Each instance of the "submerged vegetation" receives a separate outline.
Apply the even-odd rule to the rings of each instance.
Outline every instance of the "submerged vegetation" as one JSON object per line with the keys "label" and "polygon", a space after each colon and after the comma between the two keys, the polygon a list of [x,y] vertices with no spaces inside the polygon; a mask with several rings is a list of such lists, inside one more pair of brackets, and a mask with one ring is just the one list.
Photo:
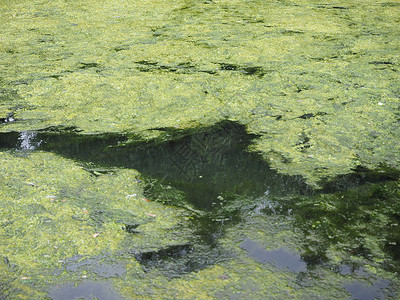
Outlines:
{"label": "submerged vegetation", "polygon": [[210,299],[215,298],[241,299],[244,295],[253,299],[294,298],[378,299],[399,297],[400,245],[400,91],[399,87],[400,7],[398,2],[342,1],[328,4],[310,0],[282,1],[239,0],[197,1],[188,0],[104,1],[21,1],[0,2],[0,299],[65,299],[65,295],[113,299],[154,298]]}

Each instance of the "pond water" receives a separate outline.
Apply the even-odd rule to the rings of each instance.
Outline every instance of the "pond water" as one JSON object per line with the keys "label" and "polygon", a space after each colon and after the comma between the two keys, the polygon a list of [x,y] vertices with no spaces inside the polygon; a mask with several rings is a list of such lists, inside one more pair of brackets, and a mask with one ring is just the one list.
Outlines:
{"label": "pond water", "polygon": [[133,299],[397,299],[400,294],[400,159],[400,92],[399,88],[400,6],[396,1],[349,0],[327,3],[311,0],[270,1],[256,0],[167,1],[19,0],[0,3],[0,299],[67,299],[72,298]]}

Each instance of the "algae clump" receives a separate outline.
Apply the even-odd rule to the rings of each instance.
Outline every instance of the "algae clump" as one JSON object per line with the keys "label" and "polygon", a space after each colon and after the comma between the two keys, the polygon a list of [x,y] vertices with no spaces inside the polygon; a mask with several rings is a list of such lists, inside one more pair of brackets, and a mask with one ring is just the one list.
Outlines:
{"label": "algae clump", "polygon": [[[90,259],[99,260],[103,254],[114,258],[114,264],[119,255],[127,255],[131,251],[144,251],[187,242],[190,237],[188,230],[180,229],[180,234],[172,233],[171,229],[179,227],[180,223],[184,222],[188,214],[184,211],[163,206],[154,202],[148,202],[143,198],[137,172],[132,170],[116,170],[112,173],[96,177],[71,161],[50,153],[40,152],[28,154],[21,152],[0,152],[0,160],[3,167],[0,175],[1,195],[1,252],[8,265],[3,269],[9,269],[18,284],[24,286],[21,282],[29,283],[31,278],[41,291],[50,284],[71,279],[76,280],[92,271],[94,277],[100,271],[92,270],[83,263],[83,268],[76,268],[75,272],[69,271],[77,256],[80,261]],[[138,234],[132,234],[125,229],[134,223],[138,228]]]}

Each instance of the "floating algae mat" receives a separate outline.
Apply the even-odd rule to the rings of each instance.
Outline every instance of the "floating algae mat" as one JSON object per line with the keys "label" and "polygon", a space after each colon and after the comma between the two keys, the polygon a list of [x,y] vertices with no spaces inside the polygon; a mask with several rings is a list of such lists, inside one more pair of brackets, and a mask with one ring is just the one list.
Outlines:
{"label": "floating algae mat", "polygon": [[129,299],[393,299],[399,298],[400,246],[400,185],[399,181],[400,115],[399,67],[400,29],[399,23],[400,5],[395,1],[350,0],[325,3],[310,0],[272,1],[253,0],[171,1],[20,0],[0,2],[0,299],[64,299],[68,298]]}

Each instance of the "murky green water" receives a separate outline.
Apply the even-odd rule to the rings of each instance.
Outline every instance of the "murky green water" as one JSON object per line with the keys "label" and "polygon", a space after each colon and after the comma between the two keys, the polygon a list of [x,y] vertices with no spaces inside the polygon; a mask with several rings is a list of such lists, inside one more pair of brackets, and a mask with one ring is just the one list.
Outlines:
{"label": "murky green water", "polygon": [[400,4],[396,1],[338,1],[330,3],[309,0],[287,1],[123,1],[0,1],[0,299],[69,299],[73,297],[108,299],[240,299],[247,297],[254,299],[387,299],[399,297],[400,192],[399,188],[400,106],[399,74],[400,22]]}

